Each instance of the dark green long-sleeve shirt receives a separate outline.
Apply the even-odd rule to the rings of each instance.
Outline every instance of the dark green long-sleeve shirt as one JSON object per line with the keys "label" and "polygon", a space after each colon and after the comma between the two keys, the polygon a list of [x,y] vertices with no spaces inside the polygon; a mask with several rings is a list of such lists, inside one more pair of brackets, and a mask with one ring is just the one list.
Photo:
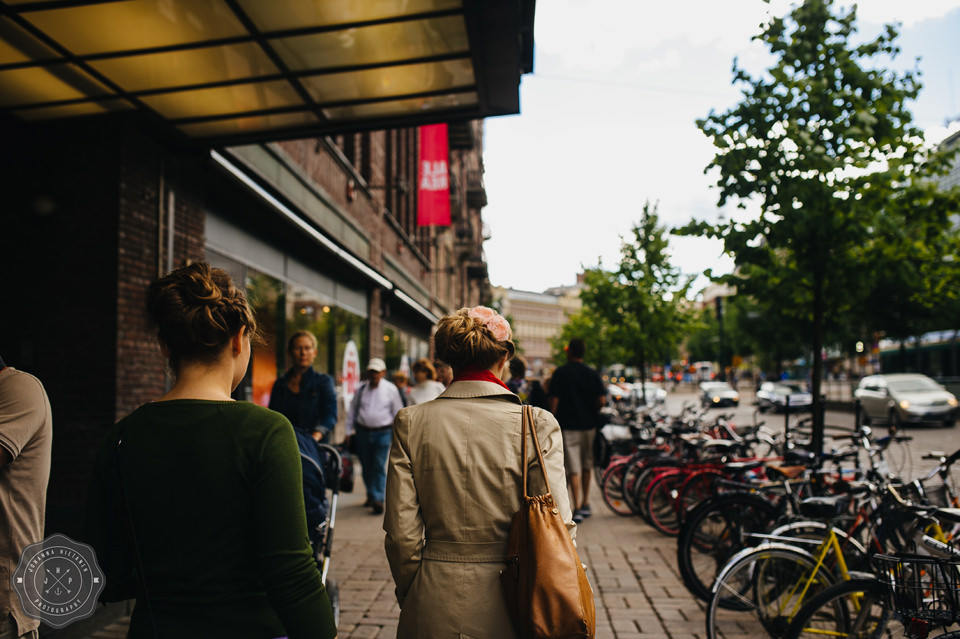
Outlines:
{"label": "dark green long-sleeve shirt", "polygon": [[[176,400],[146,404],[114,426],[99,452],[87,505],[86,538],[106,564],[108,591],[128,581],[131,588],[110,593],[115,598],[138,597],[129,637],[152,639],[154,625],[161,639],[215,638],[268,639],[279,637],[322,639],[336,636],[332,612],[307,536],[299,453],[292,426],[284,416],[247,402]],[[120,464],[153,615],[146,608],[140,580],[129,573],[137,564],[131,553],[118,559],[117,549],[127,546],[127,522],[113,510],[123,499],[115,478],[115,449],[121,434]]]}

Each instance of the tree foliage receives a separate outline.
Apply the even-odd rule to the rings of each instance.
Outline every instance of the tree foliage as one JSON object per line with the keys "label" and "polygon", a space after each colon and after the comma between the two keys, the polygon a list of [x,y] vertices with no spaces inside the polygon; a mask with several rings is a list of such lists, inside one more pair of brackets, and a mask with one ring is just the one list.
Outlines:
{"label": "tree foliage", "polygon": [[614,363],[637,367],[643,380],[650,363],[669,361],[682,337],[688,320],[683,305],[693,278],[685,277],[669,261],[667,229],[660,224],[656,205],[644,205],[639,221],[633,225],[627,238],[622,238],[619,263],[615,270],[607,271],[600,267],[586,271],[584,288],[580,295],[584,307],[564,328],[560,339],[555,344],[555,349],[565,344],[569,337],[578,336],[587,340],[587,357],[590,362],[601,367]]}
{"label": "tree foliage", "polygon": [[[735,261],[736,273],[724,278],[741,292],[765,303],[776,315],[770,317],[808,336],[813,362],[814,416],[819,420],[821,357],[825,335],[841,332],[851,321],[864,321],[864,302],[874,289],[873,274],[888,267],[885,260],[904,252],[915,254],[918,242],[884,243],[885,233],[899,227],[904,235],[924,238],[944,233],[942,209],[922,203],[932,195],[925,179],[945,168],[944,157],[926,152],[907,105],[920,92],[919,71],[891,71],[882,65],[899,55],[897,26],[889,25],[874,39],[856,43],[856,9],[834,11],[833,0],[808,0],[795,6],[788,17],[772,19],[757,37],[772,52],[775,63],[756,78],[733,62],[734,83],[742,86],[743,100],[723,113],[712,112],[697,124],[712,141],[717,152],[706,171],[716,171],[720,206],[732,201],[742,208],[750,202],[760,209],[756,218],[719,223],[691,222],[681,232],[719,238]],[[922,305],[932,303],[923,291],[937,288],[930,282],[914,287],[914,299]],[[939,245],[921,242],[931,254],[920,261],[933,269]],[[899,285],[913,285],[894,273],[889,276]]]}

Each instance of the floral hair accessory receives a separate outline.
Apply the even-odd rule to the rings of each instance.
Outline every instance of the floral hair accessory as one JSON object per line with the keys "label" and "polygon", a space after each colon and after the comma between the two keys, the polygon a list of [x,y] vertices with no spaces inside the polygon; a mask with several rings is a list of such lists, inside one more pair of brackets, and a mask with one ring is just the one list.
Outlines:
{"label": "floral hair accessory", "polygon": [[478,306],[469,310],[468,316],[481,322],[493,335],[496,340],[501,342],[510,340],[512,335],[512,331],[508,321],[491,308],[484,306]]}

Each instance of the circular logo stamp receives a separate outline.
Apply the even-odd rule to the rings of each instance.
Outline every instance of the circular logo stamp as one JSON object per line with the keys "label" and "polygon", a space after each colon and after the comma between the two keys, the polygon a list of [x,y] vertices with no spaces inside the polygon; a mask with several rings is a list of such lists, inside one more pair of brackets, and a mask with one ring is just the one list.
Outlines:
{"label": "circular logo stamp", "polygon": [[24,613],[55,628],[61,628],[77,620],[89,617],[95,610],[98,597],[104,586],[104,576],[98,564],[92,547],[58,533],[25,548],[17,568],[11,579],[13,589],[18,595]]}

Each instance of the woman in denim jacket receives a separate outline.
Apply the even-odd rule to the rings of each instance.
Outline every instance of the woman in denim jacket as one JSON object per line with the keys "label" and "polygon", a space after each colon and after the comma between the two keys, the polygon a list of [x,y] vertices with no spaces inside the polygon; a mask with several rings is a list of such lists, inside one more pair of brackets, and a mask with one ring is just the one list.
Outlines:
{"label": "woman in denim jacket", "polygon": [[294,333],[289,339],[287,352],[291,359],[292,365],[285,375],[277,379],[272,389],[268,407],[286,416],[297,430],[312,436],[317,441],[326,441],[337,420],[337,400],[333,379],[328,375],[316,372],[312,366],[317,353],[317,339],[311,332],[303,330]]}

